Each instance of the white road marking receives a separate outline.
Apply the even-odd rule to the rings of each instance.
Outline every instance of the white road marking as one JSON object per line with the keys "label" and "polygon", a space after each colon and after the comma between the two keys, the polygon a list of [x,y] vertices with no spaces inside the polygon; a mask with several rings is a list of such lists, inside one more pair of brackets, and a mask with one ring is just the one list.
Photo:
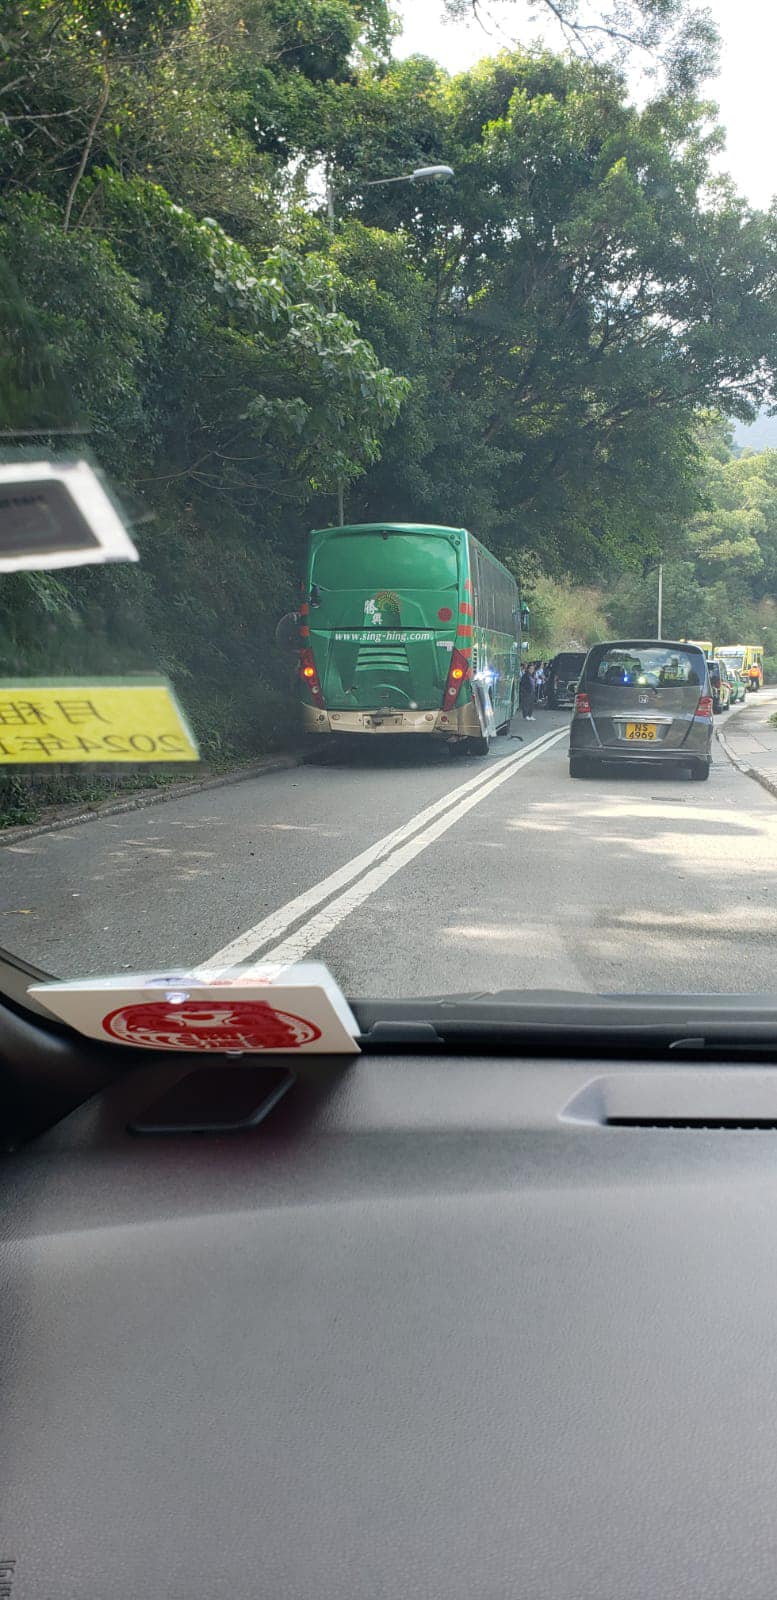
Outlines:
{"label": "white road marking", "polygon": [[[300,960],[343,920],[400,869],[431,844],[481,800],[518,771],[568,734],[565,726],[537,739],[524,751],[502,761],[452,791],[358,855],[333,874],[264,919],[200,965],[205,968],[235,964],[261,952],[262,961],[289,963]],[[279,945],[268,950],[264,947],[321,903],[349,884],[353,885]]]}
{"label": "white road marking", "polygon": [[[200,965],[209,968],[215,965],[231,965],[243,962],[270,942],[286,933],[293,924],[318,907],[325,899],[342,889],[403,842],[412,834],[453,805],[464,795],[486,783],[493,773],[493,767],[487,767],[395,829],[318,883],[294,898],[240,935]],[[500,772],[507,766],[511,771],[527,752],[525,750],[500,762]],[[546,744],[553,734],[544,734],[530,745],[530,751]]]}

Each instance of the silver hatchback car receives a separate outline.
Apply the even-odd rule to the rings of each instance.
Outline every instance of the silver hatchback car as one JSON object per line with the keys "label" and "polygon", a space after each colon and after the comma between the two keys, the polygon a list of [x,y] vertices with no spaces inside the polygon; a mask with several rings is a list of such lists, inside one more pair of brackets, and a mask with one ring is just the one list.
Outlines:
{"label": "silver hatchback car", "polygon": [[570,731],[569,768],[571,778],[584,778],[606,762],[669,762],[689,769],[692,779],[704,781],[710,774],[713,707],[706,661],[701,649],[681,642],[619,640],[595,645],[589,652],[580,679]]}

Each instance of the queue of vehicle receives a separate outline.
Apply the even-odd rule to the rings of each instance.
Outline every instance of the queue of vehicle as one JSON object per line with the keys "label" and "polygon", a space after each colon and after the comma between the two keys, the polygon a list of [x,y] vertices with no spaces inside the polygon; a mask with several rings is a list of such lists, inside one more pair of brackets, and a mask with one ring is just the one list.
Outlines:
{"label": "queue of vehicle", "polygon": [[744,699],[746,692],[757,693],[764,683],[763,646],[752,644],[713,645],[713,641],[686,638],[682,642],[702,649],[710,667],[710,677],[714,684],[715,711],[728,709],[728,705]]}
{"label": "queue of vehicle", "polygon": [[[276,638],[294,651],[304,728],[310,735],[348,737],[408,734],[446,743],[452,753],[486,754],[495,735],[508,733],[519,704],[521,668],[529,618],[513,574],[466,528],[390,522],[332,527],[312,531],[298,611],[282,619]],[[763,681],[763,648],[752,644],[714,645],[712,640],[642,640],[599,642],[588,651],[568,649],[554,656],[541,675],[547,709],[572,708],[569,756],[571,777],[585,777],[606,763],[654,761],[688,769],[693,779],[701,782],[710,775],[712,719],[760,688]]]}

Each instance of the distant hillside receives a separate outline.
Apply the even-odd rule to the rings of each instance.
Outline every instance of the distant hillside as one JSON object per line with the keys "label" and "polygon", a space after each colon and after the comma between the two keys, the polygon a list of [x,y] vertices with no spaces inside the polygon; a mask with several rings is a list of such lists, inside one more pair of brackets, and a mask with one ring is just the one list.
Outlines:
{"label": "distant hillside", "polygon": [[756,451],[777,448],[777,416],[771,417],[762,413],[752,425],[746,425],[738,421],[733,422],[733,430],[735,445],[741,449],[748,448]]}

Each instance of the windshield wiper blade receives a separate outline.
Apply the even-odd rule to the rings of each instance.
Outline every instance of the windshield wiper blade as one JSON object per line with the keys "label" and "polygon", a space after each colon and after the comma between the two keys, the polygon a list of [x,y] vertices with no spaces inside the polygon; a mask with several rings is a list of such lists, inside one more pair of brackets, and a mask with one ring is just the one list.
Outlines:
{"label": "windshield wiper blade", "polygon": [[408,1046],[526,1050],[574,1050],[635,1053],[753,1051],[777,1055],[777,1003],[758,996],[754,1006],[749,997],[709,997],[713,1004],[687,997],[642,996],[608,997],[537,992],[508,1000],[499,994],[393,1002],[352,1001],[361,1029],[360,1044],[369,1050]]}

